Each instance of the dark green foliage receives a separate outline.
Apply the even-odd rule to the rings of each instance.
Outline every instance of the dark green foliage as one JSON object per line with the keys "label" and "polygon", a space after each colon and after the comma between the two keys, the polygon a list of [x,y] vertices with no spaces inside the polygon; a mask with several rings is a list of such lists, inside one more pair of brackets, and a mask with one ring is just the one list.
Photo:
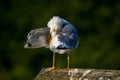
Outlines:
{"label": "dark green foliage", "polygon": [[[24,44],[27,38],[27,35],[29,31],[36,28],[43,27],[47,26],[47,23],[49,19],[53,16],[59,16],[67,20],[77,27],[79,35],[79,47],[71,53],[70,65],[71,67],[86,68],[95,68],[116,69],[120,69],[120,15],[120,2],[116,0],[66,0],[68,1],[62,0],[29,0],[1,0],[0,3],[0,33],[1,31],[0,40],[0,79],[3,80],[32,80],[41,69],[43,67],[50,67],[52,63],[52,52],[47,49],[42,48],[40,49],[24,49]],[[67,58],[66,60],[67,55],[61,55],[57,54],[56,57],[57,57],[56,62],[56,66],[62,68],[66,68],[67,62]]]}

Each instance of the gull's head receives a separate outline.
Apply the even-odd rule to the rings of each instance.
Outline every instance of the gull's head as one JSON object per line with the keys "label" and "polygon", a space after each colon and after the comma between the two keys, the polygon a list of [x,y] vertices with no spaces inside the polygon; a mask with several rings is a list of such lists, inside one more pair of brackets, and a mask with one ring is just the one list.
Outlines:
{"label": "gull's head", "polygon": [[63,21],[60,17],[56,16],[52,17],[54,18],[51,18],[47,25],[50,29],[50,34],[51,32],[52,36],[55,36],[58,32],[59,34],[59,30],[60,31],[62,27]]}
{"label": "gull's head", "polygon": [[43,28],[41,28],[35,29],[29,32],[27,36],[27,41],[24,47],[27,48],[35,48],[44,47],[48,47],[47,42],[46,44],[46,40],[49,34],[49,28],[47,27]]}

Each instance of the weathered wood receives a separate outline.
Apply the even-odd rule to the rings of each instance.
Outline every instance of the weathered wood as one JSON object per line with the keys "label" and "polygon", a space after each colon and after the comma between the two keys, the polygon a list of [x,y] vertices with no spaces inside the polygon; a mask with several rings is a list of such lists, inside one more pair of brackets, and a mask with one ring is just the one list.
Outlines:
{"label": "weathered wood", "polygon": [[47,67],[46,69],[42,69],[39,73],[34,80],[120,80],[120,70],[111,70],[97,69],[81,69],[75,68],[71,69],[73,68],[69,69],[59,69],[49,70]]}

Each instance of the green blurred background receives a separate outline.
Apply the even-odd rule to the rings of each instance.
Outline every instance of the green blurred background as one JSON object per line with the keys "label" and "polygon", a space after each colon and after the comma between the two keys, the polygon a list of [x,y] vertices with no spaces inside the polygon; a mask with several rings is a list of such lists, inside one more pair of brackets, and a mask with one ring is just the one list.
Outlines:
{"label": "green blurred background", "polygon": [[[0,80],[33,80],[39,71],[44,67],[50,67],[52,63],[52,52],[48,49],[43,48],[37,49],[24,49],[24,45],[27,39],[27,35],[29,31],[35,28],[44,27],[48,24],[47,23],[52,16],[59,16],[67,20],[77,27],[79,34],[79,39],[80,43],[78,48],[72,52],[70,56],[71,56],[70,65],[73,68],[80,68],[113,69],[120,69],[120,1],[114,0],[0,0],[0,34],[1,32],[0,39]],[[62,68],[66,68],[67,64],[67,58],[66,60],[67,55],[65,53],[64,55],[56,54],[57,59],[56,60],[56,66]]]}

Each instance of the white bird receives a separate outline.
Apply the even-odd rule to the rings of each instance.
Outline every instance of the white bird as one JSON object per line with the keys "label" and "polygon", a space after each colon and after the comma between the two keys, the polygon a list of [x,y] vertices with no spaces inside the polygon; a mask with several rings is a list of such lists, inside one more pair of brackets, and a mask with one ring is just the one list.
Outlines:
{"label": "white bird", "polygon": [[68,63],[67,68],[69,68],[69,55],[71,50],[75,48],[77,48],[78,44],[78,33],[76,28],[70,23],[68,21],[61,18],[57,16],[55,16],[51,19],[50,20],[47,25],[50,29],[50,33],[48,38],[48,42],[47,42],[51,51],[53,51],[53,64],[52,69],[53,69],[55,68],[54,64],[55,66],[55,53],[64,54],[62,53],[67,53],[68,55],[67,60],[68,58]]}
{"label": "white bird", "polygon": [[69,69],[69,55],[71,50],[77,48],[78,44],[78,33],[76,28],[70,23],[68,21],[61,18],[57,16],[53,16],[55,17],[51,18],[47,25],[48,27],[36,29],[33,30],[28,34],[28,38],[27,42],[24,47],[27,48],[34,48],[45,47],[50,49],[53,53],[53,64],[51,68],[49,69],[54,69],[55,67],[55,53],[64,54],[62,53],[67,53],[68,55],[67,59],[68,59],[67,69],[68,67]]}

